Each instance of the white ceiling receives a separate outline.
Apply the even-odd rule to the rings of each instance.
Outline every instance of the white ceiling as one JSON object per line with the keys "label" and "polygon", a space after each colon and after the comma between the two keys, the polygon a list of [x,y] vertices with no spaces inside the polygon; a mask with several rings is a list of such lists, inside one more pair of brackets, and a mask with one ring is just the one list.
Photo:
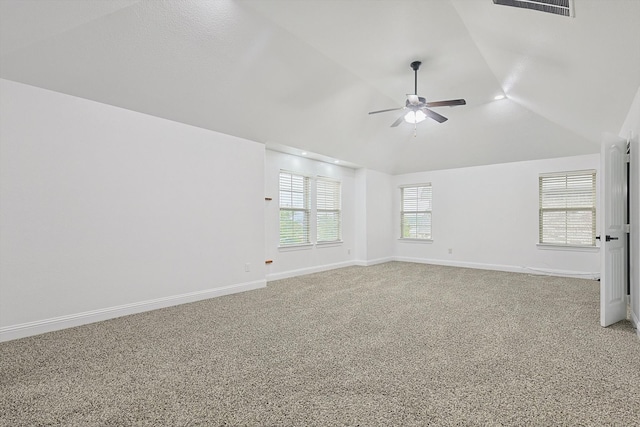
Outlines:
{"label": "white ceiling", "polygon": [[[388,173],[400,173],[585,154],[598,152],[601,132],[619,132],[640,83],[640,0],[575,0],[575,18],[494,5],[491,0],[113,0],[0,0],[0,77],[93,100],[261,142],[278,149],[304,150]],[[450,120],[441,124],[431,120],[418,124],[415,138],[412,124],[389,128],[399,112],[368,115],[369,111],[403,106],[406,93],[413,93],[413,73],[408,64],[421,59],[417,92],[430,101],[465,98],[467,106],[435,109]],[[508,98],[494,102],[495,94],[505,93]]]}

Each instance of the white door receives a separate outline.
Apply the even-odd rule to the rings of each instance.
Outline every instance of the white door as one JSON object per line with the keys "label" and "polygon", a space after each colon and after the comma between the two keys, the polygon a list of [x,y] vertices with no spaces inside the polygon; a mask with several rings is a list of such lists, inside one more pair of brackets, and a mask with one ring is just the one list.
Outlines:
{"label": "white door", "polygon": [[626,140],[614,135],[604,134],[601,150],[601,189],[602,199],[600,240],[601,264],[600,302],[601,309],[600,322],[603,328],[624,319],[627,315],[626,288],[626,232],[625,228],[626,204]]}

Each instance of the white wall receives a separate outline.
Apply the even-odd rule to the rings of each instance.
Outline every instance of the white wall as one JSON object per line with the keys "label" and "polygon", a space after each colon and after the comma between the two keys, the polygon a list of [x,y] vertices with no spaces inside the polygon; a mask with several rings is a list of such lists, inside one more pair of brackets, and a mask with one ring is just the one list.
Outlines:
{"label": "white wall", "polygon": [[[637,329],[640,324],[640,87],[639,87],[626,119],[619,134],[622,138],[630,138],[631,145],[630,202],[630,217],[631,231],[630,235],[631,249],[630,262],[631,272],[631,317]],[[640,336],[640,329],[638,333]]]}
{"label": "white wall", "polygon": [[395,256],[400,260],[533,273],[549,273],[582,277],[598,277],[600,261],[598,249],[578,250],[543,249],[538,246],[538,177],[539,173],[591,169],[599,170],[599,154],[576,157],[502,164],[401,175],[395,177],[394,222],[400,224],[400,185],[432,182],[433,190],[433,243],[408,242],[399,239],[399,226],[394,229]]}
{"label": "white wall", "polygon": [[366,265],[367,255],[367,169],[361,168],[356,170],[355,182],[356,190],[356,211],[355,234],[355,258],[360,265]]}
{"label": "white wall", "polygon": [[366,250],[364,258],[358,258],[361,264],[368,265],[389,261],[393,259],[393,231],[394,227],[392,205],[393,207],[393,191],[392,176],[387,174],[371,170],[364,170],[365,177],[363,191],[365,195],[365,208],[363,217],[366,227],[364,246]]}
{"label": "white wall", "polygon": [[[265,201],[266,258],[274,261],[267,266],[267,279],[271,280],[351,265],[355,257],[355,233],[356,209],[355,170],[349,168],[270,150],[266,150],[265,185],[265,197],[271,197],[272,201]],[[313,244],[302,247],[279,248],[279,174],[281,170],[291,171],[314,178],[318,176],[330,177],[341,181],[342,197],[342,243],[333,244]],[[315,234],[315,224],[311,223],[312,241]],[[311,183],[312,198],[315,190],[315,182]],[[316,217],[312,214],[312,221]]]}
{"label": "white wall", "polygon": [[[599,168],[599,155],[514,163],[393,176],[365,169],[356,170],[264,149],[262,144],[98,103],[0,79],[0,340],[15,338],[140,311],[264,286],[269,280],[355,264],[367,265],[392,259],[505,270],[588,276],[599,275],[599,251],[553,250],[538,248],[538,173]],[[343,184],[343,244],[311,246],[302,249],[278,248],[278,172],[283,169],[307,175],[337,177]],[[434,201],[432,244],[399,241],[399,185],[432,182]],[[640,309],[638,286],[639,227],[632,228],[632,278],[636,291],[632,305],[637,320]],[[632,129],[636,148],[640,131],[640,91],[620,134],[626,137]],[[632,222],[637,225],[640,208],[640,184],[632,192]],[[635,152],[636,165],[640,164],[640,147]],[[275,262],[265,267],[266,258]]]}
{"label": "white wall", "polygon": [[[264,212],[264,145],[99,103],[0,79],[1,204],[0,211],[0,339],[9,339],[152,308],[265,286],[264,231],[262,219]],[[250,272],[245,272],[245,263],[250,264]]]}

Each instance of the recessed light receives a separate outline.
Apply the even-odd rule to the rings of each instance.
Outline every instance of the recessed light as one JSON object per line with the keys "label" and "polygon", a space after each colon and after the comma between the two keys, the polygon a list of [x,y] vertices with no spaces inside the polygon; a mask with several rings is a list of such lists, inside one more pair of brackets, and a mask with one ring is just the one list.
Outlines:
{"label": "recessed light", "polygon": [[498,94],[500,95],[496,95],[494,98],[494,100],[500,100],[505,98],[505,95],[503,94]]}
{"label": "recessed light", "polygon": [[301,155],[306,155],[309,153],[305,152],[302,152]]}
{"label": "recessed light", "polygon": [[339,160],[334,160],[334,163],[337,164],[339,163]]}

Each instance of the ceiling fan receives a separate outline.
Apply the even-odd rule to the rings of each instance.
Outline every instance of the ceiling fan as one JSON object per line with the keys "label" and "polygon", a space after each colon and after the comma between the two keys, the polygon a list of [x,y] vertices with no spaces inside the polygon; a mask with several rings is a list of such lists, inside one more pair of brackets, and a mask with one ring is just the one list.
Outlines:
{"label": "ceiling fan", "polygon": [[440,123],[446,122],[447,118],[432,110],[430,108],[434,107],[466,105],[465,99],[459,99],[443,101],[427,102],[426,99],[417,95],[417,71],[420,69],[421,61],[413,61],[410,65],[414,71],[415,77],[415,85],[414,94],[407,94],[407,99],[404,107],[388,109],[370,112],[368,114],[375,114],[385,112],[400,110],[410,110],[398,118],[390,127],[396,127],[404,121],[415,125],[428,117]]}

